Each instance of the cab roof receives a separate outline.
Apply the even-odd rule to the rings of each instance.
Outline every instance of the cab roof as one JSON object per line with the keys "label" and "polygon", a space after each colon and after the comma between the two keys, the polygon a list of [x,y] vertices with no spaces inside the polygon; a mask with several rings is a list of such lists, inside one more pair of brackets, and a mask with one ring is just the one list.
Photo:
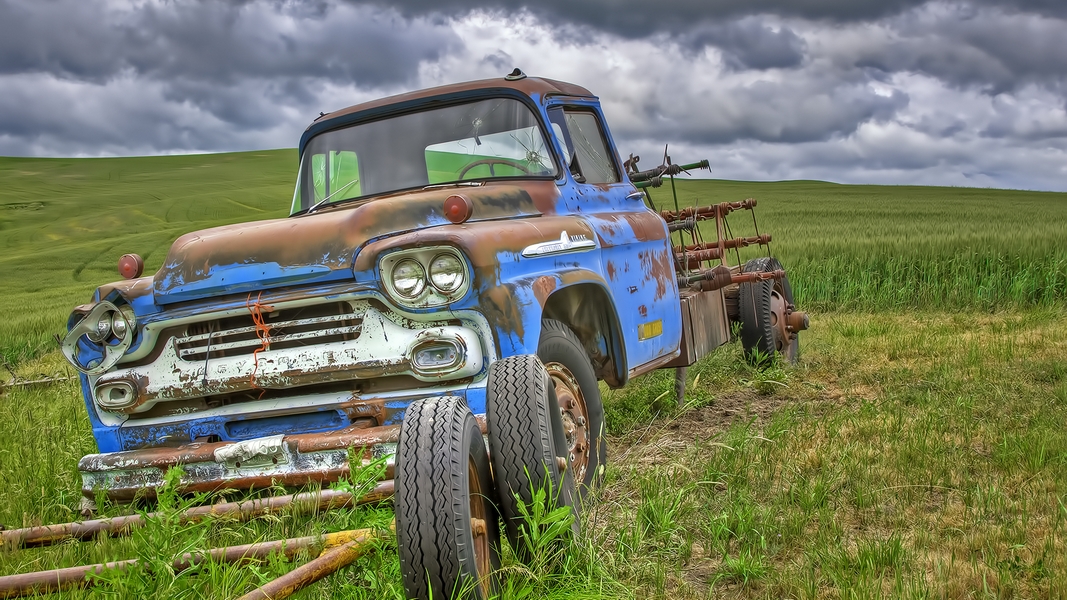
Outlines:
{"label": "cab roof", "polygon": [[490,93],[497,91],[513,94],[517,93],[535,99],[551,96],[596,97],[584,87],[552,79],[523,76],[518,79],[500,77],[433,87],[378,99],[344,108],[321,116],[309,125],[301,137],[299,148],[301,156],[308,140],[315,134],[388,112],[416,106],[437,100],[445,102],[458,99],[468,95],[476,95],[480,92]]}

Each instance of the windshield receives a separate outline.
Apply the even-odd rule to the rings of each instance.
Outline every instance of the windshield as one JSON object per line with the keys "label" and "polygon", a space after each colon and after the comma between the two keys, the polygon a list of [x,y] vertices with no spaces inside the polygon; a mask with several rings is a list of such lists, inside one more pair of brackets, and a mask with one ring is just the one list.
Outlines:
{"label": "windshield", "polygon": [[405,189],[463,181],[523,177],[556,177],[557,170],[536,116],[526,105],[516,99],[498,98],[411,113],[325,132],[313,138],[305,147],[291,213],[303,212],[319,204],[328,204]]}

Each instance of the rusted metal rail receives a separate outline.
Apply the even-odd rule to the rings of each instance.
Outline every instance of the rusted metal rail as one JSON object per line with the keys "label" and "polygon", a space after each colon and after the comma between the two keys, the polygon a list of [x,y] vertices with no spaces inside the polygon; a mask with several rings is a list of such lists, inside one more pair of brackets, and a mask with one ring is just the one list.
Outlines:
{"label": "rusted metal rail", "polygon": [[762,234],[758,236],[733,238],[724,240],[721,245],[717,242],[710,242],[683,246],[674,246],[676,264],[680,265],[685,264],[686,268],[693,269],[698,268],[700,263],[722,259],[725,255],[725,250],[747,247],[754,244],[765,245],[771,242],[771,234]]}
{"label": "rusted metal rail", "polygon": [[[350,547],[348,552],[358,551],[379,538],[372,529],[359,529],[327,534],[256,543],[184,554],[174,559],[171,566],[175,572],[181,572],[208,561],[228,563],[244,563],[265,559],[273,553],[291,559],[304,550],[319,551],[340,546]],[[93,587],[99,584],[100,580],[92,575],[98,575],[108,570],[125,570],[137,564],[139,559],[125,560],[6,576],[0,577],[0,599],[46,594],[73,589]],[[307,581],[303,585],[316,581],[333,571],[329,571]],[[322,562],[315,569],[324,570]]]}
{"label": "rusted metal rail", "polygon": [[373,550],[377,536],[369,532],[334,548],[324,551],[320,556],[284,575],[242,596],[237,600],[278,600],[289,597],[296,592],[349,565],[362,556]]}
{"label": "rusted metal rail", "polygon": [[[382,501],[391,497],[394,489],[393,480],[380,481],[368,494],[358,497],[348,492],[327,489],[314,492],[309,492],[237,502],[229,502],[191,508],[178,515],[182,522],[194,522],[209,518],[234,518],[242,521],[287,509],[292,510],[296,514],[313,514],[329,510]],[[154,517],[155,513],[145,515],[140,514],[0,531],[3,547],[7,549],[48,546],[68,539],[87,540],[100,535],[118,536],[127,535],[135,528],[143,525],[145,520]]]}
{"label": "rusted metal rail", "polygon": [[676,211],[666,210],[660,211],[660,216],[669,223],[690,218],[695,218],[699,220],[715,218],[718,214],[724,216],[732,212],[738,210],[751,210],[756,206],[757,202],[754,198],[750,198],[745,200],[737,202],[725,202],[713,205],[684,208]]}

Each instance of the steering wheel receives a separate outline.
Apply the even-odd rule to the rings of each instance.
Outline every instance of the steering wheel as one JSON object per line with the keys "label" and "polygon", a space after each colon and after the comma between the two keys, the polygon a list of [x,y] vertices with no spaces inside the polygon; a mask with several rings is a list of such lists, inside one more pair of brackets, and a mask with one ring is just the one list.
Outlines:
{"label": "steering wheel", "polygon": [[530,175],[529,169],[519,162],[510,159],[498,158],[488,158],[472,162],[466,165],[458,174],[458,179],[462,179],[472,168],[482,165],[489,165],[491,175],[496,176],[491,166],[495,164],[502,164],[520,170],[526,175]]}

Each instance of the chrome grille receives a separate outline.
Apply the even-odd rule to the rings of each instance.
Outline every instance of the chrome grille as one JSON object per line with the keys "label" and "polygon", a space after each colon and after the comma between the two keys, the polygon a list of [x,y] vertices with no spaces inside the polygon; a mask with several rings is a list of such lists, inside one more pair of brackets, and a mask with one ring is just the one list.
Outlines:
{"label": "chrome grille", "polygon": [[262,340],[257,336],[257,329],[251,314],[194,324],[187,327],[184,335],[175,337],[174,341],[179,358],[186,361],[201,361],[212,358],[228,357],[253,354],[258,348],[283,349],[357,339],[362,327],[362,317],[353,313],[348,303],[333,303],[264,313],[263,320],[269,334]]}

